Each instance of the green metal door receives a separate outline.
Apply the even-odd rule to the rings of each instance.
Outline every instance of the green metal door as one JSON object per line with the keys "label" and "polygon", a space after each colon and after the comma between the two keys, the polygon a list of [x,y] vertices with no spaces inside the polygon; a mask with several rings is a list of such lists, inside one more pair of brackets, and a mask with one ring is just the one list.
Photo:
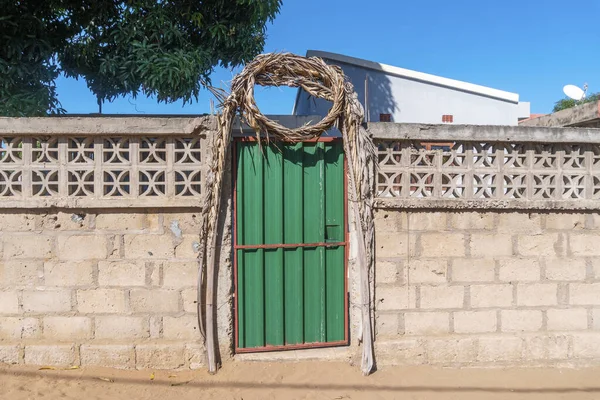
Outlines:
{"label": "green metal door", "polygon": [[293,144],[273,143],[259,147],[256,141],[236,141],[236,155],[234,244],[236,324],[236,348],[237,352],[338,345],[347,343],[346,251],[347,245],[345,218],[346,214],[344,158],[342,140],[325,140]]}

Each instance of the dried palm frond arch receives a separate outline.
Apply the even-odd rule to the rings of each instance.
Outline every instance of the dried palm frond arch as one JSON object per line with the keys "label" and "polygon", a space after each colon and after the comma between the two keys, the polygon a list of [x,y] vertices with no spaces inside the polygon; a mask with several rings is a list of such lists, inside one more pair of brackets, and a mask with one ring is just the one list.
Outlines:
{"label": "dried palm frond arch", "polygon": [[[308,58],[286,53],[272,53],[258,56],[244,68],[242,72],[233,79],[229,96],[223,100],[218,118],[218,132],[214,143],[212,160],[205,180],[204,189],[205,198],[202,210],[202,225],[199,261],[199,288],[203,277],[206,272],[206,292],[202,295],[198,290],[198,317],[201,331],[205,339],[209,373],[217,372],[217,361],[215,297],[215,279],[218,221],[224,173],[232,139],[232,125],[237,114],[256,132],[257,138],[264,140],[274,139],[293,143],[320,137],[325,132],[334,127],[338,128],[342,134],[345,154],[349,165],[349,197],[356,236],[356,262],[360,271],[360,304],[362,321],[358,339],[362,342],[362,372],[366,375],[374,369],[373,334],[371,315],[370,277],[372,273],[374,233],[372,208],[373,192],[373,171],[375,159],[375,148],[369,135],[363,127],[363,110],[352,85],[347,81],[340,67],[328,65],[322,60],[314,57]],[[285,127],[263,115],[257,106],[254,97],[254,85],[302,87],[309,95],[332,102],[332,106],[327,115],[318,123],[293,129]],[[204,311],[201,304],[205,304]]]}

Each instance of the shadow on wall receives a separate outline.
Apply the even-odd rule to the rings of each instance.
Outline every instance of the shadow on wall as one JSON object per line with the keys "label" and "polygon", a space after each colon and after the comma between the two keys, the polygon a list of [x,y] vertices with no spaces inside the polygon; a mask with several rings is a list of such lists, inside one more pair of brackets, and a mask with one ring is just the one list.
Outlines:
{"label": "shadow on wall", "polygon": [[[398,107],[392,92],[392,86],[390,78],[386,75],[381,73],[377,73],[373,74],[367,74],[368,107],[365,111],[365,121],[370,122],[394,122],[394,115],[400,113],[401,111]],[[390,120],[385,120],[381,115],[390,114]]]}
{"label": "shadow on wall", "polygon": [[[349,80],[353,85],[359,100],[365,110],[365,122],[379,122],[381,114],[386,114],[390,115],[389,120],[381,119],[390,122],[394,122],[394,115],[399,113],[398,105],[394,98],[392,90],[392,83],[388,75],[381,72],[362,69],[355,66],[347,65],[341,65],[342,69]],[[316,98],[310,95],[303,90],[299,90],[296,100],[294,111],[294,115],[316,115],[325,116],[331,107],[332,103],[323,99]]]}

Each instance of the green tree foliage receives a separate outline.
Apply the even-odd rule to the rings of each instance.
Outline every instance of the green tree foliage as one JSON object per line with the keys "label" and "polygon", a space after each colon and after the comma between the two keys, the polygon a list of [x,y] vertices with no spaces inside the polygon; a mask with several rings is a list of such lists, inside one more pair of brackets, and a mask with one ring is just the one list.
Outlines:
{"label": "green tree foliage", "polygon": [[172,102],[182,98],[185,103],[196,99],[202,87],[210,83],[209,76],[215,66],[232,67],[245,63],[261,52],[264,46],[266,23],[273,20],[281,5],[280,0],[0,0],[0,116],[31,116],[64,113],[56,96],[55,80],[60,74],[85,80],[90,90],[102,101],[110,101],[120,96],[141,94],[155,96],[159,101]]}
{"label": "green tree foliage", "polygon": [[600,93],[594,93],[587,96],[582,100],[578,102],[570,98],[565,98],[558,101],[554,104],[553,112],[555,112],[574,107],[577,105],[591,102],[595,102],[600,100]]}

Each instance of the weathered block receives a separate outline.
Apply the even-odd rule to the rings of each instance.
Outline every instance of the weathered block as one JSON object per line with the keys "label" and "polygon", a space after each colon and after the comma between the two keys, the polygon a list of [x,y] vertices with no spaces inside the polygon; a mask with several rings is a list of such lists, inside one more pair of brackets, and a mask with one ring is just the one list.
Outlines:
{"label": "weathered block", "polygon": [[544,233],[546,234],[534,235],[520,235],[517,240],[518,244],[518,254],[525,256],[545,257],[564,256],[566,253],[566,241],[563,234],[554,234]]}
{"label": "weathered block", "polygon": [[183,312],[197,312],[197,289],[185,289],[181,291],[181,295],[183,302]]}
{"label": "weathered block", "polygon": [[524,306],[537,306],[554,305],[558,304],[557,284],[542,283],[540,284],[521,284],[517,285],[517,304]]}
{"label": "weathered block", "polygon": [[518,337],[508,336],[501,336],[485,337],[485,336],[478,339],[478,353],[477,360],[481,362],[515,361],[521,361],[523,350],[523,339]]}
{"label": "weathered block", "polygon": [[206,351],[202,345],[198,344],[188,343],[190,344],[186,344],[185,351],[185,358],[188,364],[190,369],[198,369],[202,368],[206,366]]}
{"label": "weathered block", "polygon": [[474,333],[495,332],[497,328],[497,320],[496,311],[492,310],[487,311],[466,311],[454,312],[454,332],[459,333]]}
{"label": "weathered block", "polygon": [[25,364],[34,365],[68,366],[76,365],[76,353],[74,345],[27,345],[25,348]]}
{"label": "weathered block", "polygon": [[434,212],[426,211],[424,212],[408,212],[408,224],[406,229],[412,231],[440,231],[447,230],[447,212]]}
{"label": "weathered block", "polygon": [[172,316],[167,316],[163,317],[163,337],[168,340],[197,340],[201,338],[199,333],[197,316],[193,314],[188,314],[174,317]]}
{"label": "weathered block", "polygon": [[416,365],[425,364],[427,361],[425,344],[422,340],[412,339],[399,339],[386,341],[375,342],[375,349],[377,356],[378,364],[383,365]]}
{"label": "weathered block", "polygon": [[65,261],[49,260],[44,263],[44,276],[45,284],[51,286],[88,286],[93,284],[93,274],[94,262],[85,260],[83,261]]}
{"label": "weathered block", "polygon": [[580,256],[600,256],[600,246],[598,246],[600,239],[600,235],[594,231],[589,233],[569,233],[569,244],[572,255],[577,257]]}
{"label": "weathered block", "polygon": [[52,255],[53,236],[32,233],[27,235],[5,235],[2,237],[3,247],[3,253],[4,259],[21,259],[26,258],[30,259],[35,258],[50,258]]}
{"label": "weathered block", "polygon": [[510,307],[513,300],[513,292],[512,285],[508,284],[490,284],[488,285],[472,285],[470,288],[470,303],[473,308],[502,307]]}
{"label": "weathered block", "polygon": [[120,232],[124,231],[141,230],[158,226],[158,214],[151,214],[128,211],[127,212],[117,213],[100,212],[96,217],[95,225],[97,230],[107,230]]}
{"label": "weathered block", "polygon": [[126,311],[126,304],[125,293],[123,290],[115,289],[92,289],[88,290],[77,290],[77,310],[81,313],[122,313]]}
{"label": "weathered block", "polygon": [[517,233],[538,234],[542,232],[541,219],[541,214],[537,214],[524,212],[498,212],[498,232],[513,234]]}
{"label": "weathered block", "polygon": [[375,266],[375,274],[376,284],[386,283],[390,283],[403,282],[400,271],[401,269],[399,261],[376,261]]}
{"label": "weathered block", "polygon": [[189,212],[174,212],[171,210],[164,210],[165,212],[163,220],[163,224],[162,228],[166,230],[170,229],[174,222],[176,222],[180,229],[185,233],[200,232],[202,224],[201,220],[201,216],[199,212],[192,210]]}
{"label": "weathered block", "polygon": [[379,233],[382,232],[401,232],[403,228],[407,226],[407,213],[399,211],[391,210],[386,210],[376,209],[374,215],[375,230]]}
{"label": "weathered block", "polygon": [[493,234],[473,233],[470,242],[471,255],[474,257],[486,257],[486,258],[502,256],[511,256],[513,253],[512,237],[508,234]]}
{"label": "weathered block", "polygon": [[449,256],[460,257],[464,257],[465,253],[465,237],[463,234],[451,233],[423,233],[421,236],[421,254],[425,257],[441,257],[445,258]]}
{"label": "weathered block", "polygon": [[385,232],[380,234],[378,232],[376,239],[376,257],[404,257],[408,255],[415,256],[417,252],[416,242],[417,240],[417,234],[408,234],[404,232],[396,233]]}
{"label": "weathered block", "polygon": [[449,313],[445,312],[410,312],[404,314],[405,333],[409,335],[434,335],[449,333]]}
{"label": "weathered block", "polygon": [[545,264],[545,271],[546,279],[556,281],[581,281],[586,279],[586,260],[581,258],[576,258],[568,257],[570,258],[546,259]]}
{"label": "weathered block", "polygon": [[571,308],[573,309],[551,309],[547,310],[547,330],[560,331],[587,330],[588,325],[587,310],[585,309]]}
{"label": "weathered block", "polygon": [[70,341],[75,340],[88,339],[92,337],[92,321],[89,317],[71,316],[48,316],[43,318],[43,338],[52,339],[60,341]]}
{"label": "weathered block", "polygon": [[592,329],[596,330],[600,330],[600,309],[593,309],[592,312]]}
{"label": "weathered block", "polygon": [[64,312],[72,310],[71,301],[71,290],[67,289],[46,289],[44,290],[27,290],[22,292],[23,309],[25,312],[36,313]]}
{"label": "weathered block", "polygon": [[20,361],[20,347],[17,345],[0,345],[0,365],[5,364],[18,364]]}
{"label": "weathered block", "polygon": [[590,214],[590,216],[592,221],[591,222],[587,228],[590,229],[599,229],[600,227],[600,213],[597,211],[596,211]]}
{"label": "weathered block", "polygon": [[98,264],[98,282],[100,286],[144,286],[146,283],[146,267],[144,261],[100,261]]}
{"label": "weathered block", "polygon": [[539,310],[501,310],[501,331],[506,332],[540,331],[542,325],[542,312]]}
{"label": "weathered block", "polygon": [[510,258],[512,259],[504,259],[499,261],[499,280],[509,282],[522,281],[539,281],[541,277],[541,271],[539,261],[536,259]]}
{"label": "weathered block", "polygon": [[191,234],[187,235],[183,235],[181,243],[178,244],[175,249],[175,257],[179,259],[196,259],[198,255],[199,245],[200,238],[198,234]]}
{"label": "weathered block", "polygon": [[18,314],[19,312],[18,295],[16,291],[0,291],[0,315],[14,314]]}
{"label": "weathered block", "polygon": [[135,347],[136,353],[136,369],[175,369],[183,367],[185,364],[185,346],[182,344],[140,344]]}
{"label": "weathered block", "polygon": [[567,230],[583,229],[585,225],[585,214],[581,213],[569,213],[551,212],[546,217],[546,229]]}
{"label": "weathered block", "polygon": [[592,277],[597,280],[600,280],[600,258],[592,258],[590,261],[592,268]]}
{"label": "weathered block", "polygon": [[135,351],[133,345],[109,345],[105,344],[101,345],[89,345],[85,344],[80,347],[81,366],[95,366],[119,368],[135,368]]}
{"label": "weathered block", "polygon": [[541,336],[527,336],[523,337],[524,343],[524,353],[523,358],[525,361],[530,360],[565,360],[569,358],[569,353],[570,337],[565,335],[543,335]]}
{"label": "weathered block", "polygon": [[162,268],[163,262],[146,262],[147,277],[147,283],[151,286],[159,286],[162,273]]}
{"label": "weathered block", "polygon": [[472,231],[473,230],[489,230],[494,229],[495,219],[495,213],[475,212],[463,212],[459,213],[453,213],[449,216],[450,226],[455,229]]}
{"label": "weathered block", "polygon": [[168,262],[163,265],[163,286],[171,288],[194,287],[197,285],[198,269],[198,261],[188,261],[186,262]]}
{"label": "weathered block", "polygon": [[41,335],[40,323],[37,318],[25,317],[0,317],[0,340],[9,340],[30,339],[37,338]]}
{"label": "weathered block", "polygon": [[149,321],[150,338],[157,338],[161,337],[162,333],[162,317],[153,315],[154,316],[150,316]]}
{"label": "weathered block", "polygon": [[61,235],[57,237],[58,255],[59,259],[64,260],[82,260],[105,259],[108,255],[108,240],[106,236],[102,235]]}
{"label": "weathered block", "polygon": [[397,336],[399,333],[399,315],[396,313],[391,314],[387,314],[377,313],[376,318],[376,336]]}
{"label": "weathered block", "polygon": [[432,259],[414,259],[406,262],[408,269],[408,281],[412,283],[441,283],[447,281],[447,266],[448,262],[446,260]]}
{"label": "weathered block", "polygon": [[84,212],[75,210],[72,212],[52,212],[46,215],[38,216],[38,227],[45,230],[64,231],[85,231],[89,229],[89,221],[90,219],[88,214]]}
{"label": "weathered block", "polygon": [[600,357],[600,333],[596,332],[592,333],[582,333],[573,335],[573,357],[578,358],[584,359],[589,358],[596,358]]}
{"label": "weathered block", "polygon": [[424,309],[435,309],[458,308],[462,308],[464,299],[464,288],[461,286],[427,286],[423,285],[420,290],[421,298],[420,307]]}
{"label": "weathered block", "polygon": [[0,231],[7,232],[22,232],[35,230],[35,224],[36,216],[30,214],[18,212],[14,212],[9,210],[4,210],[0,215]]}
{"label": "weathered block", "polygon": [[38,260],[6,260],[4,261],[0,261],[0,286],[8,287],[11,288],[17,286],[33,286],[38,285],[40,281],[42,261]]}
{"label": "weathered block", "polygon": [[489,282],[494,281],[495,273],[495,261],[491,259],[468,259],[456,259],[452,261],[451,271],[452,281],[459,282]]}
{"label": "weathered block", "polygon": [[130,292],[130,305],[133,312],[143,312],[162,313],[175,312],[179,311],[179,293],[175,290],[159,290],[137,289],[132,289]]}
{"label": "weathered block", "polygon": [[129,259],[162,259],[174,257],[174,245],[170,235],[159,235],[141,234],[139,235],[125,235],[124,240],[125,257]]}
{"label": "weathered block", "polygon": [[146,317],[120,316],[97,316],[95,319],[95,338],[100,339],[108,339],[112,340],[125,339],[138,339],[147,338],[150,336],[148,318]]}
{"label": "weathered block", "polygon": [[600,305],[600,283],[570,283],[569,286],[569,304],[576,305]]}
{"label": "weathered block", "polygon": [[401,310],[415,307],[415,287],[400,286],[398,287],[383,287],[377,290],[376,294],[378,299],[377,304],[377,310]]}
{"label": "weathered block", "polygon": [[472,338],[466,338],[464,339],[437,339],[427,341],[427,346],[428,362],[432,364],[472,363],[476,361],[478,348],[477,340]]}

